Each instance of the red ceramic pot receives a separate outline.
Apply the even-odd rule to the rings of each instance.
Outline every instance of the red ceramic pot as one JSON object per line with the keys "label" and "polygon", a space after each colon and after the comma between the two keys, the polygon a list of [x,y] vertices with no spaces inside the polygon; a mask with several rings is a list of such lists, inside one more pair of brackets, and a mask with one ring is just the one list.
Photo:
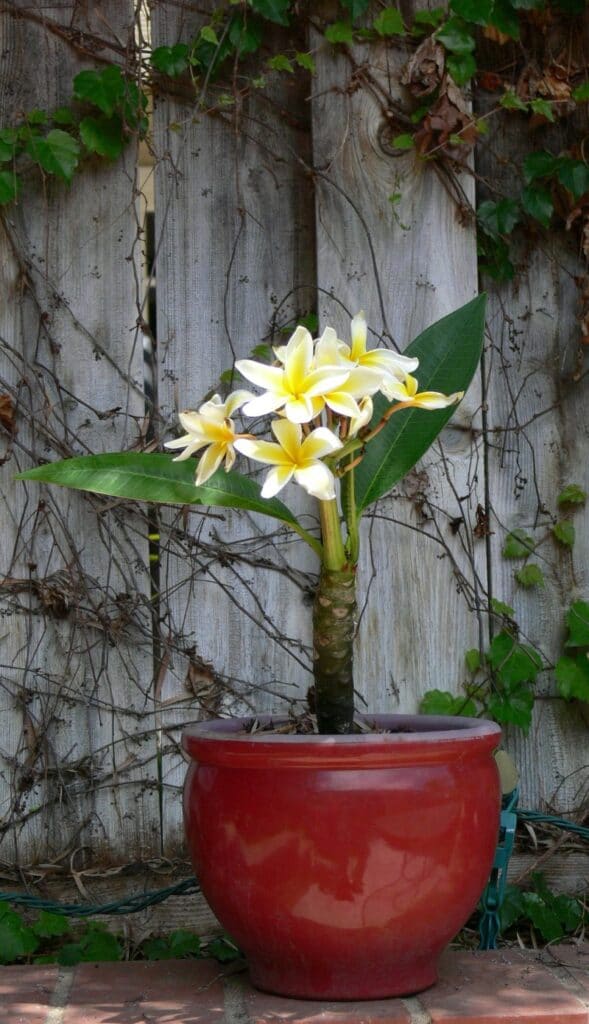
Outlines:
{"label": "red ceramic pot", "polygon": [[193,759],[186,782],[184,801],[186,831],[194,867],[204,893],[219,920],[246,955],[253,985],[264,990],[293,997],[320,999],[371,999],[415,993],[436,982],[438,956],[475,908],[491,868],[498,836],[500,789],[493,753],[500,739],[500,728],[493,723],[464,718],[367,715],[367,720],[392,732],[343,736],[247,735],[240,720],[204,722],[184,733],[183,746]]}

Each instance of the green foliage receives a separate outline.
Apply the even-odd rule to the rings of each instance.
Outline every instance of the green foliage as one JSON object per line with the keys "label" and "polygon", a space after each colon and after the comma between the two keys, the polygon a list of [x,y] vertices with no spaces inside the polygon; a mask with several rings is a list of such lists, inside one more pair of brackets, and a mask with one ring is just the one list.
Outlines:
{"label": "green foliage", "polygon": [[474,674],[480,669],[482,665],[481,655],[478,648],[474,648],[468,650],[465,654],[465,661],[468,671]]}
{"label": "green foliage", "polygon": [[21,916],[10,908],[8,904],[0,902],[0,964],[10,964],[35,952],[39,944],[39,940],[33,929],[25,924]]}
{"label": "green foliage", "polygon": [[20,182],[14,172],[4,170],[0,172],[0,205],[5,205],[14,201],[17,197],[20,190]]}
{"label": "green foliage", "polygon": [[534,586],[544,586],[544,577],[540,566],[534,563],[528,563],[520,569],[516,571],[515,578],[520,585],[526,588],[530,588]]}
{"label": "green foliage", "polygon": [[538,652],[533,647],[520,643],[508,630],[503,630],[493,638],[487,654],[487,659],[489,663],[495,670],[500,681],[507,685],[516,685],[520,683],[532,683],[536,681],[537,674],[542,668],[542,660]]}
{"label": "green foliage", "polygon": [[278,54],[267,60],[267,65],[271,70],[282,71],[293,73],[294,69],[292,63],[286,55]]}
{"label": "green foliage", "polygon": [[589,703],[589,654],[586,650],[573,656],[567,655],[561,657],[558,661],[555,668],[555,673],[559,695],[568,700],[575,698]]}
{"label": "green foliage", "polygon": [[164,937],[158,937],[149,939],[143,942],[141,949],[143,955],[150,960],[180,959],[187,957],[197,957],[201,952],[201,940],[195,933],[185,930],[176,930]]}
{"label": "green foliage", "polygon": [[474,717],[477,713],[476,703],[472,699],[445,691],[435,689],[425,693],[420,702],[419,711],[424,714]]}
{"label": "green foliage", "polygon": [[[447,394],[467,389],[478,366],[483,340],[486,296],[483,294],[428,328],[406,348],[406,354],[420,359],[419,380],[421,389],[440,391]],[[356,471],[356,504],[359,512],[388,492],[426,452],[454,412],[454,407],[437,411],[406,409],[391,417],[384,428],[366,447],[365,453]],[[375,411],[371,426],[375,426],[390,405],[383,396],[375,396],[374,405]]]}
{"label": "green foliage", "polygon": [[575,528],[573,523],[569,520],[563,520],[558,522],[553,526],[552,531],[555,538],[560,544],[566,547],[573,548],[575,541]]}
{"label": "green foliage", "polygon": [[573,602],[567,614],[566,619],[569,634],[564,647],[580,647],[589,646],[589,603],[582,600]]}
{"label": "green foliage", "polygon": [[494,597],[492,597],[490,601],[490,608],[496,615],[511,618],[515,615],[515,610],[509,605]]}
{"label": "green foliage", "polygon": [[29,138],[26,148],[29,154],[35,162],[48,173],[55,175],[70,183],[78,165],[80,154],[80,145],[71,135],[60,129],[53,129],[44,137],[33,135]]}
{"label": "green foliage", "polygon": [[575,200],[580,199],[589,189],[589,167],[583,160],[577,160],[567,157],[561,157],[559,161],[557,172],[557,176],[560,183],[571,192]]}
{"label": "green foliage", "polygon": [[482,25],[487,25],[493,11],[494,4],[494,0],[451,0],[450,5],[451,11],[463,19],[473,24]]}
{"label": "green foliage", "polygon": [[184,43],[178,43],[172,46],[160,46],[153,50],[150,58],[152,66],[161,72],[173,78],[177,77],[187,70],[189,66],[189,61],[190,47]]}
{"label": "green foliage", "polygon": [[80,137],[88,151],[113,160],[119,157],[124,147],[124,139],[121,120],[117,115],[110,117],[86,117],[80,123]]}
{"label": "green foliage", "polygon": [[290,23],[289,13],[291,4],[289,0],[249,0],[249,4],[255,12],[265,19],[279,25],[288,26]]}
{"label": "green foliage", "polygon": [[517,528],[509,533],[506,538],[502,551],[503,557],[507,559],[516,559],[526,557],[534,551],[535,547],[535,542],[533,538],[527,534],[523,529]]}
{"label": "green foliage", "polygon": [[557,498],[557,503],[560,505],[580,505],[585,504],[587,496],[586,492],[577,484],[569,484],[560,493]]}
{"label": "green foliage", "polygon": [[210,941],[206,948],[206,954],[212,957],[221,963],[231,962],[241,957],[241,952],[230,937],[225,934]]}
{"label": "green foliage", "polygon": [[555,894],[549,890],[543,876],[539,873],[532,874],[533,891],[525,892],[513,885],[507,885],[501,912],[501,933],[514,926],[521,928],[531,926],[545,942],[553,942],[562,939],[568,934],[574,933],[582,926],[584,918],[584,909],[582,903],[573,897],[562,894]]}
{"label": "green foliage", "polygon": [[488,234],[494,236],[509,234],[522,218],[518,204],[513,199],[503,199],[496,202],[488,200],[480,204],[477,211],[477,218],[479,223]]}
{"label": "green foliage", "polygon": [[325,37],[327,41],[333,44],[344,44],[353,42],[353,30],[351,24],[346,22],[338,21],[327,27],[325,33]]}
{"label": "green foliage", "polygon": [[123,77],[121,70],[115,66],[110,66],[99,72],[90,70],[80,72],[74,79],[74,97],[79,100],[87,101],[100,110],[108,117],[112,116],[120,108],[126,97],[128,85]]}
{"label": "green foliage", "polygon": [[452,17],[436,32],[436,39],[451,53],[458,55],[463,55],[472,53],[475,49],[476,43],[473,36],[462,19],[457,17]]}
{"label": "green foliage", "polygon": [[384,37],[396,35],[403,35],[405,32],[402,14],[396,7],[387,7],[381,11],[373,23],[373,28],[379,35]]}
{"label": "green foliage", "polygon": [[[477,67],[476,62],[472,54],[467,54],[461,55],[450,55],[447,59],[447,66],[450,73],[455,82],[459,85],[463,85],[472,78],[476,71]],[[459,142],[463,141],[460,136],[451,136],[450,141],[455,145],[455,139]]]}
{"label": "green foliage", "polygon": [[71,966],[84,962],[113,962],[121,960],[123,956],[123,948],[119,939],[111,933],[102,925],[93,922],[88,924],[84,933],[77,941],[63,945],[59,950],[56,959],[61,966]]}
{"label": "green foliage", "polygon": [[414,145],[414,136],[408,133],[403,133],[394,137],[392,141],[392,146],[396,149],[411,149]]}
{"label": "green foliage", "polygon": [[527,214],[537,220],[543,227],[548,228],[554,211],[554,206],[551,193],[548,189],[542,186],[535,186],[529,185],[524,187],[521,194],[522,207]]}

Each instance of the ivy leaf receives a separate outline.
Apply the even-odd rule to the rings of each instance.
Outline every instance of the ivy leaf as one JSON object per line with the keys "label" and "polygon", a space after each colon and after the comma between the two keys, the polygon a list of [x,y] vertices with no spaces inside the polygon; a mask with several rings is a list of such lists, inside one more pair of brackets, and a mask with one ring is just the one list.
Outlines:
{"label": "ivy leaf", "polygon": [[526,685],[520,683],[507,686],[499,693],[492,693],[488,701],[487,712],[497,721],[503,723],[511,723],[521,728],[523,732],[527,733],[531,724],[532,712],[534,701],[534,695]]}
{"label": "ivy leaf", "polygon": [[178,43],[172,46],[160,46],[153,50],[150,60],[153,67],[164,74],[172,78],[177,77],[187,70],[189,63],[189,45],[182,43]]}
{"label": "ivy leaf", "polygon": [[534,586],[544,586],[544,577],[541,569],[537,564],[529,563],[515,573],[515,577],[518,583],[527,588]]}
{"label": "ivy leaf", "polygon": [[261,22],[251,16],[246,19],[242,16],[237,16],[231,22],[228,33],[230,42],[240,56],[255,52],[259,49],[263,38],[263,30]]}
{"label": "ivy leaf", "polygon": [[574,546],[575,540],[575,528],[573,523],[569,520],[562,520],[554,525],[552,528],[552,533],[557,541],[564,546],[571,548]]}
{"label": "ivy leaf", "polygon": [[42,910],[39,915],[38,919],[32,927],[36,935],[45,938],[59,936],[66,934],[70,929],[70,924],[68,918],[61,914],[49,912]]}
{"label": "ivy leaf", "polygon": [[124,99],[126,91],[126,85],[119,67],[115,66],[108,66],[101,72],[90,70],[80,72],[74,79],[74,95],[76,99],[88,102],[99,108],[106,116],[112,116],[119,102]]}
{"label": "ivy leaf", "polygon": [[392,141],[392,146],[397,149],[410,150],[414,145],[414,136],[408,133],[402,133],[402,134],[395,136]]}
{"label": "ivy leaf", "polygon": [[201,945],[199,936],[189,931],[180,929],[172,932],[169,936],[148,940],[142,944],[142,952],[151,960],[163,960],[199,956]]}
{"label": "ivy leaf", "polygon": [[449,51],[454,54],[461,55],[471,54],[474,51],[476,43],[474,38],[460,19],[452,16],[436,33],[436,39]]}
{"label": "ivy leaf", "polygon": [[447,66],[450,74],[454,80],[458,85],[462,85],[471,79],[476,72],[477,68],[476,59],[470,54],[452,55],[447,58]]}
{"label": "ivy leaf", "polygon": [[554,208],[551,194],[549,190],[541,186],[536,186],[528,185],[523,189],[521,194],[522,206],[526,213],[542,224],[545,228],[549,227]]}
{"label": "ivy leaf", "polygon": [[353,22],[354,21],[365,13],[370,4],[370,0],[340,0],[342,7],[347,10]]}
{"label": "ivy leaf", "polygon": [[545,4],[545,0],[509,0],[514,9],[531,10],[544,8]]}
{"label": "ivy leaf", "polygon": [[450,9],[457,15],[469,22],[481,25],[487,25],[493,10],[494,0],[451,0],[450,5]]}
{"label": "ivy leaf", "polygon": [[206,949],[207,955],[212,957],[221,963],[230,962],[235,960],[241,957],[240,950],[229,936],[224,935],[216,938],[209,942]]}
{"label": "ivy leaf", "polygon": [[577,102],[583,102],[589,100],[589,79],[573,90],[572,94],[572,98]]}
{"label": "ivy leaf", "polygon": [[316,70],[316,65],[311,53],[305,52],[296,52],[294,58],[297,64],[312,74],[314,74]]}
{"label": "ivy leaf", "polygon": [[401,12],[396,7],[386,7],[373,22],[373,29],[380,35],[384,37],[396,35],[405,35],[403,19]]}
{"label": "ivy leaf", "polygon": [[566,621],[569,631],[569,636],[564,647],[589,646],[589,603],[581,600],[573,603],[570,608],[566,616]]}
{"label": "ivy leaf", "polygon": [[535,550],[535,543],[533,538],[525,533],[523,529],[517,528],[509,533],[506,538],[504,546],[502,550],[502,556],[507,559],[514,559],[526,557]]}
{"label": "ivy leaf", "polygon": [[555,119],[554,111],[551,103],[544,99],[538,98],[530,101],[530,108],[532,112],[541,116],[553,123]]}
{"label": "ivy leaf", "polygon": [[555,674],[558,686],[558,692],[565,699],[569,700],[575,698],[589,702],[589,661],[587,653],[583,653],[574,657],[563,655],[558,661],[555,668]]}
{"label": "ivy leaf", "polygon": [[277,71],[283,71],[293,73],[294,69],[291,61],[286,55],[278,54],[268,59],[267,66],[271,69]]}
{"label": "ivy leaf", "polygon": [[481,666],[481,657],[479,649],[474,648],[468,650],[465,655],[465,661],[468,671],[474,674],[478,671]]}
{"label": "ivy leaf", "polygon": [[353,33],[352,26],[348,23],[339,21],[334,23],[326,28],[325,35],[326,40],[332,44],[351,43],[353,40]]}
{"label": "ivy leaf", "polygon": [[31,928],[25,924],[21,916],[6,904],[0,904],[0,964],[9,964],[35,951],[38,946],[38,940]]}
{"label": "ivy leaf", "polygon": [[78,942],[64,945],[58,953],[58,963],[64,966],[69,966],[84,962],[114,962],[122,959],[122,949],[118,939],[99,925],[91,924]]}
{"label": "ivy leaf", "polygon": [[200,33],[200,37],[207,42],[215,46],[219,46],[219,40],[217,35],[214,29],[211,25],[206,25],[201,28]]}
{"label": "ivy leaf", "polygon": [[487,653],[487,659],[496,672],[502,683],[508,687],[517,686],[521,683],[535,682],[538,673],[542,667],[542,660],[537,650],[527,645],[521,644],[507,631],[503,630],[494,637]]}
{"label": "ivy leaf", "polygon": [[576,505],[585,504],[587,498],[587,494],[578,484],[570,484],[565,487],[557,497],[557,501],[558,505]]}
{"label": "ivy leaf", "polygon": [[537,179],[552,176],[557,172],[560,163],[560,159],[547,151],[537,151],[528,154],[523,161],[523,166],[524,180],[528,184]]}
{"label": "ivy leaf", "polygon": [[559,162],[557,174],[560,183],[571,192],[574,198],[578,199],[586,193],[589,189],[589,166],[580,160],[574,160],[570,158],[562,158]]}
{"label": "ivy leaf", "polygon": [[79,161],[80,146],[76,139],[60,129],[52,129],[45,138],[31,138],[27,145],[27,150],[34,160],[46,171],[57,176],[70,183]]}
{"label": "ivy leaf", "polygon": [[5,205],[12,202],[17,198],[20,188],[20,181],[12,171],[0,171],[0,205]]}
{"label": "ivy leaf", "polygon": [[417,28],[417,34],[421,34],[425,28],[436,27],[443,21],[446,15],[446,10],[441,6],[436,8],[416,11],[414,15],[413,27],[412,31],[415,33]]}
{"label": "ivy leaf", "polygon": [[477,712],[476,705],[472,699],[455,695],[450,692],[435,689],[425,693],[419,704],[420,713],[434,715],[444,715],[474,717]]}
{"label": "ivy leaf", "polygon": [[508,884],[505,888],[503,900],[500,909],[501,932],[502,933],[522,917],[524,912],[523,905],[523,892],[515,885]]}
{"label": "ivy leaf", "polygon": [[560,938],[564,935],[564,929],[555,911],[545,903],[541,896],[536,893],[525,893],[523,899],[524,912],[531,920],[535,928],[537,928],[546,942],[550,942]]}
{"label": "ivy leaf", "polygon": [[481,231],[477,233],[477,252],[479,259],[479,268],[481,272],[487,274],[495,280],[500,282],[511,280],[515,277],[515,269],[510,259],[510,253],[509,246],[503,239],[487,234],[481,225]]}
{"label": "ivy leaf", "polygon": [[503,615],[513,619],[515,611],[512,607],[496,598],[491,598],[490,605],[492,610],[498,615]]}
{"label": "ivy leaf", "polygon": [[489,19],[489,25],[505,35],[515,40],[520,39],[520,27],[518,17],[510,3],[509,0],[495,0],[492,12]]}
{"label": "ivy leaf", "polygon": [[527,112],[528,107],[526,102],[521,99],[513,89],[507,89],[499,101],[501,107],[510,110],[518,110],[523,112]]}
{"label": "ivy leaf", "polygon": [[125,141],[121,119],[116,115],[109,118],[105,116],[96,118],[88,116],[80,122],[80,136],[88,151],[113,160],[119,157],[124,147]]}
{"label": "ivy leaf", "polygon": [[0,130],[0,163],[10,161],[14,158],[18,137],[18,132],[14,129],[7,128],[7,129]]}
{"label": "ivy leaf", "polygon": [[477,218],[486,232],[492,236],[508,235],[519,222],[521,218],[520,208],[516,201],[505,197],[497,202],[487,200],[480,204],[477,210]]}
{"label": "ivy leaf", "polygon": [[290,0],[249,0],[250,5],[255,12],[265,19],[277,24],[285,26],[289,25],[289,14]]}

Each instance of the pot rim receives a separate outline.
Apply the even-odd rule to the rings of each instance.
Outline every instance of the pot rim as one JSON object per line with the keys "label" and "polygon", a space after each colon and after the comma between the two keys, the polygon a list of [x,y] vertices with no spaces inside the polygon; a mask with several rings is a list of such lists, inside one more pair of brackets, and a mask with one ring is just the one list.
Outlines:
{"label": "pot rim", "polygon": [[[186,728],[182,735],[182,747],[197,763],[218,765],[306,767],[371,768],[385,766],[394,758],[395,764],[424,764],[477,758],[493,752],[500,743],[501,728],[492,721],[463,717],[390,714],[362,714],[359,718],[383,728],[395,727],[406,731],[344,735],[243,733],[243,724],[252,720],[252,716],[202,721]],[[254,716],[263,724],[271,722],[285,724],[289,717],[268,715]]]}

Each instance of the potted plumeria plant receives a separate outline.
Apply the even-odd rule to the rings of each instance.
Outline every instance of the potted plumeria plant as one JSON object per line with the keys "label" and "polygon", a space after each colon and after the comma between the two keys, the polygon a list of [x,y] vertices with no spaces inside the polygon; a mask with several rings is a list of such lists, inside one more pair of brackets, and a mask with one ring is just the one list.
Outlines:
{"label": "potted plumeria plant", "polygon": [[[317,341],[300,325],[286,345],[275,348],[273,365],[244,358],[235,369],[262,393],[239,389],[224,399],[218,395],[179,416],[183,434],[165,446],[177,454],[117,453],[71,459],[38,467],[21,477],[127,498],[241,508],[263,513],[288,524],[315,552],[321,565],[313,612],[313,734],[284,732],[282,720],[261,715],[254,734],[243,719],[200,723],[184,732],[183,746],[192,759],[183,796],[187,836],[199,881],[217,916],[246,953],[252,980],[261,988],[287,995],[320,998],[372,998],[416,992],[435,981],[439,953],[474,908],[492,864],[498,829],[499,787],[493,753],[500,735],[497,725],[470,719],[383,715],[355,716],[353,655],[361,516],[372,503],[390,491],[432,444],[471,381],[479,361],[484,327],[483,295],[425,330],[402,355],[385,347],[368,347],[366,320],[361,312],[352,320],[350,344],[327,326]],[[318,532],[307,530],[279,497],[293,481],[318,502]],[[238,456],[267,468],[262,482],[234,469]],[[239,425],[247,420],[271,424],[264,436]]]}

